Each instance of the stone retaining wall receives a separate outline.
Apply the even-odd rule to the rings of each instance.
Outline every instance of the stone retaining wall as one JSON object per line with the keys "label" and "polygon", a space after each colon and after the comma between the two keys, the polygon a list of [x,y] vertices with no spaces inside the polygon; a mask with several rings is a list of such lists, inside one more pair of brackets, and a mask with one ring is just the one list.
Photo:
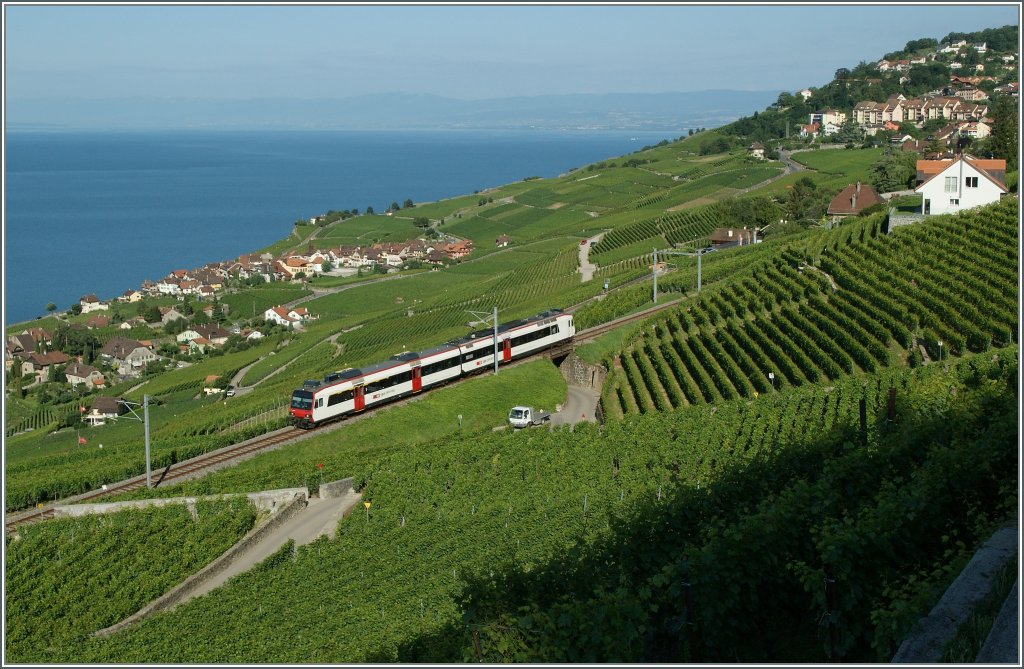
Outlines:
{"label": "stone retaining wall", "polygon": [[585,362],[574,353],[570,353],[559,367],[560,371],[568,384],[573,386],[599,389],[603,387],[604,381],[608,371],[601,365],[595,365]]}
{"label": "stone retaining wall", "polygon": [[131,626],[159,611],[171,609],[184,600],[189,598],[196,588],[234,563],[242,554],[261,541],[273,530],[306,507],[307,497],[304,490],[300,493],[295,493],[290,502],[278,506],[279,510],[258,526],[248,533],[232,547],[205,567],[162,596],[158,598],[128,618],[114,625],[96,632],[95,636],[104,637]]}
{"label": "stone retaining wall", "polygon": [[[222,494],[197,497],[186,497],[134,500],[118,502],[66,505],[54,506],[54,517],[75,517],[94,514],[111,513],[127,509],[140,509],[155,506],[165,506],[173,504],[185,504],[195,515],[195,505],[198,500],[216,500],[243,496],[243,494]],[[297,495],[301,495],[305,500],[308,496],[308,491],[304,488],[289,488],[244,494],[258,511],[274,513],[280,506],[288,503]]]}
{"label": "stone retaining wall", "polygon": [[353,477],[327,483],[322,483],[319,488],[319,494],[321,499],[326,499],[337,498],[345,496],[348,492],[352,491]]}
{"label": "stone retaining wall", "polygon": [[960,626],[967,620],[978,604],[989,592],[994,577],[1018,551],[1018,530],[1015,526],[998,530],[977,552],[928,615],[917,622],[892,659],[892,663],[932,664],[941,662],[944,647],[956,634]]}

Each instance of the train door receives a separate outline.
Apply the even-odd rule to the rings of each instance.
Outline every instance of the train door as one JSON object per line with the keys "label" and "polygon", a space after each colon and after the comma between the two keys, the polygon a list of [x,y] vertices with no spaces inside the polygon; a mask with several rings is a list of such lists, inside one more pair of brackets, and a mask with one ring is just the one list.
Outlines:
{"label": "train door", "polygon": [[365,386],[360,385],[354,388],[354,411],[362,411],[365,407],[365,403],[364,394]]}
{"label": "train door", "polygon": [[507,338],[502,342],[503,350],[502,358],[503,362],[509,362],[511,359],[511,340]]}
{"label": "train door", "polygon": [[416,367],[412,369],[412,392],[418,392],[422,390],[422,380],[421,376],[422,372],[422,367]]}

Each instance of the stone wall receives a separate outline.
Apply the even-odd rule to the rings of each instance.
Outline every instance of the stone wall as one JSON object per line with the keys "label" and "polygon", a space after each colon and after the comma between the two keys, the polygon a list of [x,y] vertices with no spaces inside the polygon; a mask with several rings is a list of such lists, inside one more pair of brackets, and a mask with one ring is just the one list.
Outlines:
{"label": "stone wall", "polygon": [[353,478],[350,477],[342,480],[321,484],[319,488],[319,494],[321,499],[327,499],[343,497],[352,490]]}
{"label": "stone wall", "polygon": [[893,229],[901,226],[910,225],[924,221],[928,216],[918,213],[897,213],[894,208],[890,208],[888,219],[887,232],[892,232]]}
{"label": "stone wall", "polygon": [[[55,517],[74,517],[95,514],[111,513],[127,509],[137,509],[175,504],[185,504],[195,515],[195,505],[198,500],[215,500],[243,496],[243,494],[223,494],[194,497],[165,498],[102,503],[63,505],[53,507]],[[281,506],[290,502],[297,494],[307,499],[308,491],[304,488],[289,488],[244,494],[250,501],[258,512],[268,512],[273,513]]]}
{"label": "stone wall", "polygon": [[584,361],[574,353],[570,353],[563,362],[559,368],[567,383],[572,386],[599,389],[603,387],[607,371],[603,366],[590,364]]}

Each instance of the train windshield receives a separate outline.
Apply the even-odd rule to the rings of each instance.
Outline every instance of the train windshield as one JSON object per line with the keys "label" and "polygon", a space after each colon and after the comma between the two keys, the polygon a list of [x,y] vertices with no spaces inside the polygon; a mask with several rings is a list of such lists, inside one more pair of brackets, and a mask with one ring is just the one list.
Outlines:
{"label": "train windshield", "polygon": [[291,408],[296,409],[301,409],[306,410],[311,409],[313,401],[313,392],[302,390],[295,390],[292,396]]}

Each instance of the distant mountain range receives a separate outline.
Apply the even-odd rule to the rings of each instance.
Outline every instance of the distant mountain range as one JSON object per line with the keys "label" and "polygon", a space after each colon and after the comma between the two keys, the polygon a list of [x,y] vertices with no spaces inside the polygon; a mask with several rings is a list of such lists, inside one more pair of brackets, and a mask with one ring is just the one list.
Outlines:
{"label": "distant mountain range", "polygon": [[467,129],[517,129],[680,130],[719,127],[776,101],[779,91],[708,90],[691,92],[640,94],[579,94],[528,96],[478,100],[463,100],[424,94],[379,94],[340,98],[304,99],[250,99],[220,100],[142,97],[105,99],[6,99],[8,130],[124,129],[129,130],[176,129]]}

